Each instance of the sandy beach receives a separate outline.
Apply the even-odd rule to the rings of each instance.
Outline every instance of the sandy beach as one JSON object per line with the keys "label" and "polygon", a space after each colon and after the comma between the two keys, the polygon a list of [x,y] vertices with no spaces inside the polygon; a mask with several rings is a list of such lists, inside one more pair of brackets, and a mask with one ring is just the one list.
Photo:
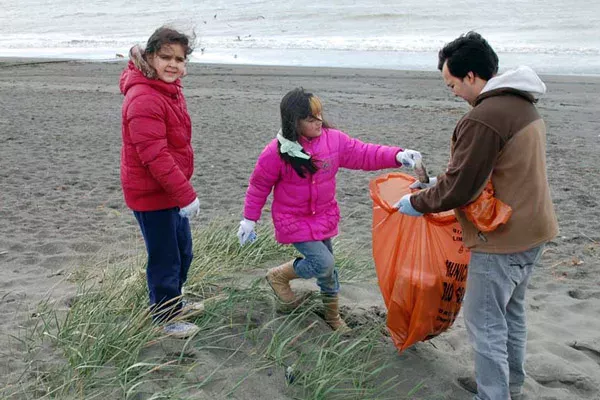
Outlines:
{"label": "sandy beach", "polygon": [[[24,365],[22,350],[15,344],[40,300],[69,298],[75,289],[64,277],[98,253],[115,260],[143,251],[143,243],[134,218],[123,202],[119,179],[121,104],[118,81],[124,62],[105,63],[8,59],[0,61],[0,386],[17,378]],[[300,85],[323,99],[324,117],[336,127],[361,140],[421,150],[431,173],[442,173],[448,160],[450,138],[456,122],[468,109],[466,102],[451,95],[438,73],[376,70],[234,66],[190,64],[183,83],[194,132],[193,140],[196,156],[193,184],[198,191],[202,214],[193,224],[202,225],[216,218],[240,218],[248,177],[261,150],[279,129],[279,100],[289,90]],[[547,151],[549,180],[560,226],[560,235],[549,243],[528,289],[529,327],[526,392],[530,399],[600,399],[600,116],[600,77],[564,76],[543,76],[549,92],[537,103],[548,127]],[[471,352],[461,317],[450,331],[398,355],[390,341],[389,357],[398,375],[410,381],[425,380],[426,387],[413,398],[434,399],[469,399],[472,395],[458,384],[459,379],[473,375]],[[340,240],[359,243],[370,250],[372,205],[368,189],[369,180],[383,172],[342,171],[338,176],[338,199],[341,210]],[[384,307],[375,283],[344,285],[342,276],[342,303],[348,307]],[[246,399],[258,398],[248,389]]]}

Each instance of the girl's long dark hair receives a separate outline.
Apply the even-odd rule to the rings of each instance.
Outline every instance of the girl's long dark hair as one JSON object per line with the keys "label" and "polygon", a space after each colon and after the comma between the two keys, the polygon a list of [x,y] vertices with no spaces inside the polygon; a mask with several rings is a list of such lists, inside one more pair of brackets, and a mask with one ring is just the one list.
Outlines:
{"label": "girl's long dark hair", "polygon": [[[310,117],[316,117],[322,113],[322,106],[320,100],[311,93],[305,92],[303,88],[296,88],[287,93],[280,102],[282,136],[291,141],[298,141],[300,137],[298,130],[300,120]],[[300,177],[304,178],[307,172],[312,175],[317,172],[318,168],[313,159],[305,159],[291,156],[285,153],[280,153],[281,158],[293,168]],[[323,120],[323,127],[327,128],[331,127]],[[277,148],[280,148],[280,143]]]}

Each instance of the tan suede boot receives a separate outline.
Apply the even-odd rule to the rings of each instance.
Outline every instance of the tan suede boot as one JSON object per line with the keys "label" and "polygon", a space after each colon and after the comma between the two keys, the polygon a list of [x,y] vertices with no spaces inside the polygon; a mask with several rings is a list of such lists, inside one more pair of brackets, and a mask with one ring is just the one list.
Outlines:
{"label": "tan suede boot", "polygon": [[271,269],[267,272],[266,279],[276,295],[286,309],[293,309],[299,306],[304,301],[307,299],[307,295],[301,296],[297,296],[292,290],[289,283],[289,281],[300,277],[294,271],[293,265],[294,259],[277,267]]}
{"label": "tan suede boot", "polygon": [[337,295],[326,295],[322,294],[322,299],[324,306],[324,317],[325,321],[329,324],[332,329],[339,332],[343,334],[351,332],[352,329],[348,326],[340,316],[339,311],[339,301]]}

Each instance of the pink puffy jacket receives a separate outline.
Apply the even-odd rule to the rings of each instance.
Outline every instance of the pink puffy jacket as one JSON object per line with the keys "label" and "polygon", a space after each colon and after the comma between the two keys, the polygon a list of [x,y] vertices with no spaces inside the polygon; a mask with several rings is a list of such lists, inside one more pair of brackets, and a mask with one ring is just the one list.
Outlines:
{"label": "pink puffy jacket", "polygon": [[146,78],[130,61],[120,78],[120,89],[125,96],[122,108],[122,137],[123,143],[121,155],[121,182],[126,203],[133,211],[152,211],[185,206],[194,201],[196,194],[190,182],[194,166],[194,154],[191,144],[192,126],[179,80],[173,83],[167,83],[160,80]]}
{"label": "pink puffy jacket", "polygon": [[285,244],[323,240],[337,236],[340,216],[339,209],[336,199],[336,174],[339,168],[374,170],[398,167],[396,155],[402,148],[364,143],[338,130],[323,128],[322,135],[309,141],[303,138],[300,141],[305,151],[313,157],[319,169],[314,175],[307,174],[302,179],[290,165],[285,163],[280,156],[277,138],[271,141],[260,155],[250,179],[245,199],[244,218],[254,221],[259,220],[268,196],[273,188],[272,216],[275,229],[276,241]]}

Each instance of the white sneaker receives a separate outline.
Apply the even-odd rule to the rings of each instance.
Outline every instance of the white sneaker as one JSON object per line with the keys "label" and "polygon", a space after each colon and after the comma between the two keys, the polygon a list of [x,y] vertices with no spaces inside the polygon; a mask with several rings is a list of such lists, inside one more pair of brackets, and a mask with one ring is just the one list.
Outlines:
{"label": "white sneaker", "polygon": [[181,321],[175,322],[170,322],[163,326],[162,331],[165,335],[175,338],[185,339],[190,337],[196,334],[200,330],[195,324],[187,322]]}

